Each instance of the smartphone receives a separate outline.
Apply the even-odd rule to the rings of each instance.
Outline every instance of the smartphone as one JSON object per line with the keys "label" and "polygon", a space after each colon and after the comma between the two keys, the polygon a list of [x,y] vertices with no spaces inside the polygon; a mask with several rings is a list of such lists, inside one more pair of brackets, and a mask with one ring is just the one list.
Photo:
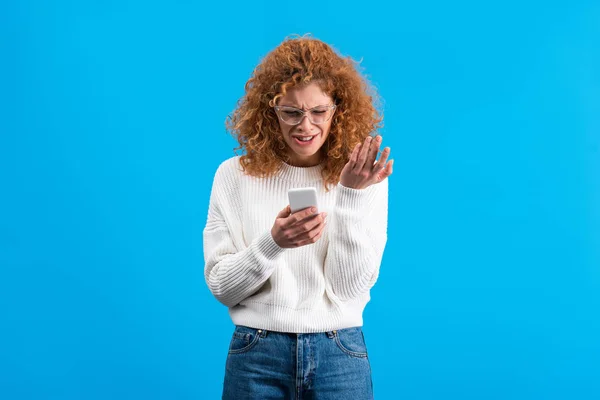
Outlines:
{"label": "smartphone", "polygon": [[296,212],[313,206],[317,208],[317,211],[314,213],[318,213],[317,194],[316,188],[312,187],[308,187],[304,188],[297,188],[289,189],[288,192],[289,203],[291,210],[291,214]]}

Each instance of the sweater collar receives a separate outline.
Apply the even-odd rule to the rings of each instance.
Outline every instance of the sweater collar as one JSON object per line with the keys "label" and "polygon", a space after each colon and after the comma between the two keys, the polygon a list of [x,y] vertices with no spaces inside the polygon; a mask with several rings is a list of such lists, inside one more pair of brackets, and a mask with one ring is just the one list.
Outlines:
{"label": "sweater collar", "polygon": [[282,161],[278,176],[282,179],[293,182],[298,183],[308,183],[322,180],[321,172],[325,165],[323,162],[315,166],[307,167],[301,167],[293,166]]}

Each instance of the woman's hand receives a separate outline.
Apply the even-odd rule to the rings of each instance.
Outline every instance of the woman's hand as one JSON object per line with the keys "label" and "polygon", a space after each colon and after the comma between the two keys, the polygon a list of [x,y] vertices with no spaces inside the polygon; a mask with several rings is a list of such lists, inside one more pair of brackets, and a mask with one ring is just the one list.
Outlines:
{"label": "woman's hand", "polygon": [[316,213],[316,208],[313,212],[312,207],[292,213],[289,205],[281,211],[280,211],[272,228],[271,233],[274,240],[281,248],[295,248],[314,243],[321,237],[324,227],[326,224],[325,218],[328,213]]}
{"label": "woman's hand", "polygon": [[380,159],[374,163],[377,156],[382,139],[378,134],[374,139],[370,135],[365,138],[364,144],[358,143],[355,147],[348,162],[344,167],[340,176],[340,183],[346,187],[356,189],[363,189],[373,184],[379,183],[392,174],[393,166],[393,159],[385,165],[390,152],[389,146],[383,149]]}

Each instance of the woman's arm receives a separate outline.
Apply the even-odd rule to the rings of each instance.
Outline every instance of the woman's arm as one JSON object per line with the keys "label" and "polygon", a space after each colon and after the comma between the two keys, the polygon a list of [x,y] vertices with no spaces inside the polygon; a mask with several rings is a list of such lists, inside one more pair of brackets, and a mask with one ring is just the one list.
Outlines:
{"label": "woman's arm", "polygon": [[[236,243],[242,243],[242,225],[234,226],[235,220],[231,207],[235,207],[230,201],[231,197],[226,189],[231,183],[232,179],[225,179],[223,168],[219,168],[215,176],[211,193],[207,223],[203,233],[204,255],[205,263],[204,276],[210,290],[217,300],[229,307],[234,306],[257,291],[268,279],[276,268],[278,259],[285,250],[277,245],[274,241],[270,230],[257,237],[246,248],[237,248]],[[234,241],[234,235],[241,235],[238,239]]]}
{"label": "woman's arm", "polygon": [[369,291],[373,286],[378,278],[380,265],[387,240],[388,190],[388,178],[381,182],[370,186],[364,189],[352,189],[339,184],[334,208],[329,215],[328,234],[329,242],[325,265],[325,276],[335,295],[344,300],[355,298]]}

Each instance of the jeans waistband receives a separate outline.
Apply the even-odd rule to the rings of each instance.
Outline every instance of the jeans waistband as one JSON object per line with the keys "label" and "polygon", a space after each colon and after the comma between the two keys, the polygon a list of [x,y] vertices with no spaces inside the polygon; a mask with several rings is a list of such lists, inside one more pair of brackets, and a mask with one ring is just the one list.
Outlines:
{"label": "jeans waistband", "polygon": [[[289,335],[291,336],[293,335],[297,336],[302,335],[306,336],[307,335],[321,335],[326,334],[329,338],[333,338],[339,330],[335,330],[331,330],[323,332],[301,333],[282,332],[276,331],[272,331],[264,329],[259,329],[255,328],[253,329],[257,329],[257,332],[260,337],[266,337],[269,333]],[[352,327],[348,328],[339,329],[341,330],[348,329],[361,329],[361,327]]]}

